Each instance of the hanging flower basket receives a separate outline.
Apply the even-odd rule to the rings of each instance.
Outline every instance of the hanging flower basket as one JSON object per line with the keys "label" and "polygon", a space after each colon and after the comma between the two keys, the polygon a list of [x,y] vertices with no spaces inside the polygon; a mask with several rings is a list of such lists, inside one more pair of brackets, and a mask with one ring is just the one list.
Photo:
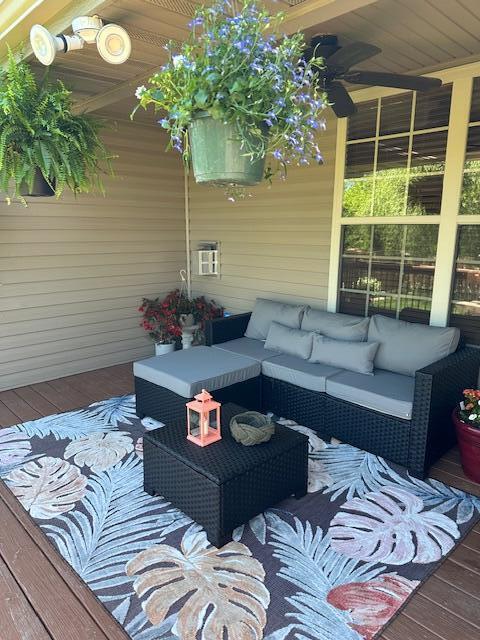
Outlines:
{"label": "hanging flower basket", "polygon": [[316,134],[325,128],[322,113],[326,105],[326,97],[315,76],[324,61],[314,56],[307,62],[303,56],[306,47],[303,34],[282,35],[279,28],[285,14],[272,16],[255,0],[244,0],[235,3],[228,0],[218,0],[211,6],[199,7],[192,21],[190,37],[179,48],[177,43],[168,44],[169,60],[149,80],[148,86],[137,87],[136,95],[142,108],[154,105],[155,111],[164,113],[159,123],[170,135],[170,146],[180,152],[187,168],[191,163],[196,182],[227,186],[227,193],[236,193],[235,188],[258,184],[264,179],[268,181],[278,172],[285,178],[288,166],[323,162]]}
{"label": "hanging flower basket", "polygon": [[[263,180],[265,163],[265,154],[253,160],[245,152],[243,141],[234,124],[216,120],[206,112],[200,112],[192,119],[189,130],[193,171],[197,183],[212,183],[219,186],[237,185],[244,186],[256,185]],[[254,146],[256,141],[251,137],[248,142]]]}
{"label": "hanging flower basket", "polygon": [[25,182],[20,185],[20,195],[24,197],[50,197],[55,195],[55,179],[51,180],[49,185],[42,172],[39,168],[37,168],[34,175],[32,187]]}

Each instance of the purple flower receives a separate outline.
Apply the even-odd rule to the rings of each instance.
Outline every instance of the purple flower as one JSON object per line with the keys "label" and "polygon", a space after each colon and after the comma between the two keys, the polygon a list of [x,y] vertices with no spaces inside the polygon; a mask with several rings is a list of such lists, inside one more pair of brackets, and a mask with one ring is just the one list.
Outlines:
{"label": "purple flower", "polygon": [[277,149],[273,152],[273,156],[278,160],[282,160],[283,158],[283,156],[280,150],[278,149]]}

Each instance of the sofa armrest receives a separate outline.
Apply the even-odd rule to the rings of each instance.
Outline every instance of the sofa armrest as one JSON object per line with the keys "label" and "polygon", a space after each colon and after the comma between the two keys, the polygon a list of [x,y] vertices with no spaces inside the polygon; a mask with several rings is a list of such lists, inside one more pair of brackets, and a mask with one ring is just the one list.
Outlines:
{"label": "sofa armrest", "polygon": [[210,346],[243,337],[247,327],[252,312],[247,313],[240,314],[219,318],[207,321],[205,328],[205,337],[206,345]]}
{"label": "sofa armrest", "polygon": [[428,467],[455,444],[455,434],[451,418],[452,411],[462,398],[463,389],[477,386],[480,366],[480,349],[472,348],[460,348],[454,353],[417,371],[415,375],[415,386],[409,456],[410,460],[409,468],[417,475],[423,475],[428,471]]}

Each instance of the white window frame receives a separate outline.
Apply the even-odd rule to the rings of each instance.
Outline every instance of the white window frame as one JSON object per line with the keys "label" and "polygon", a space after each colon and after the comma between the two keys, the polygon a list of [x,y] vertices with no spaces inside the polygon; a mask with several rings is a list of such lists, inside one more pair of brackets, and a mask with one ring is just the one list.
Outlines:
{"label": "white window frame", "polygon": [[[480,215],[463,215],[459,214],[472,91],[473,79],[480,76],[480,63],[473,63],[446,70],[430,75],[441,78],[444,83],[452,83],[452,95],[448,131],[441,210],[439,215],[417,216],[406,215],[387,217],[382,216],[362,217],[342,217],[342,213],[347,137],[347,118],[342,118],[337,120],[337,130],[334,189],[327,307],[328,311],[337,311],[338,306],[341,262],[342,227],[357,224],[434,224],[439,226],[435,274],[433,286],[430,325],[439,326],[446,326],[449,318],[452,286],[455,273],[456,244],[459,225],[480,224]],[[358,103],[402,93],[405,91],[374,87],[351,92],[352,101]]]}

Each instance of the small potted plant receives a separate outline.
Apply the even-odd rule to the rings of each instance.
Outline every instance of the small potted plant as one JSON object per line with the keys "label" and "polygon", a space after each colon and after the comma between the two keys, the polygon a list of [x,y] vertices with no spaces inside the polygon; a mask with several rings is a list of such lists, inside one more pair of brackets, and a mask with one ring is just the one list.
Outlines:
{"label": "small potted plant", "polygon": [[480,483],[480,390],[469,389],[465,389],[463,393],[464,399],[457,408],[453,411],[453,419],[456,429],[463,469],[467,477],[476,482]]}
{"label": "small potted plant", "polygon": [[181,347],[182,334],[185,328],[193,325],[197,327],[193,336],[194,344],[201,344],[204,340],[204,330],[206,321],[223,315],[224,309],[216,304],[213,300],[209,301],[205,297],[201,296],[191,299],[178,289],[167,294],[163,300],[144,298],[138,310],[142,313],[143,318],[140,324],[148,333],[155,344],[156,355],[160,355]]}
{"label": "small potted plant", "polygon": [[0,73],[0,190],[6,193],[8,204],[12,198],[18,198],[25,204],[23,196],[60,196],[67,187],[74,193],[88,192],[96,188],[103,192],[101,173],[111,172],[110,162],[111,157],[99,136],[104,124],[96,118],[83,114],[74,114],[71,93],[60,81],[50,82],[47,75],[38,83],[28,64],[16,61],[10,50],[6,71]]}
{"label": "small potted plant", "polygon": [[186,166],[191,160],[196,181],[235,188],[259,183],[264,178],[268,180],[279,170],[285,178],[287,165],[307,165],[312,161],[321,163],[322,159],[315,133],[325,127],[321,114],[327,103],[324,93],[317,89],[314,68],[322,65],[321,59],[314,57],[307,62],[301,58],[306,45],[300,32],[290,36],[281,35],[278,30],[284,17],[281,13],[273,17],[254,0],[244,0],[238,3],[227,0],[219,0],[211,6],[198,8],[192,23],[190,36],[174,54],[175,44],[168,45],[169,61],[150,78],[148,85],[139,87],[136,93],[140,106],[146,108],[151,104],[165,115],[159,122],[170,134],[170,146],[182,153]]}
{"label": "small potted plant", "polygon": [[140,324],[155,344],[155,355],[162,355],[174,351],[176,347],[175,334],[176,329],[168,314],[167,306],[157,298],[153,299],[144,298],[138,311],[142,313],[143,318]]}

